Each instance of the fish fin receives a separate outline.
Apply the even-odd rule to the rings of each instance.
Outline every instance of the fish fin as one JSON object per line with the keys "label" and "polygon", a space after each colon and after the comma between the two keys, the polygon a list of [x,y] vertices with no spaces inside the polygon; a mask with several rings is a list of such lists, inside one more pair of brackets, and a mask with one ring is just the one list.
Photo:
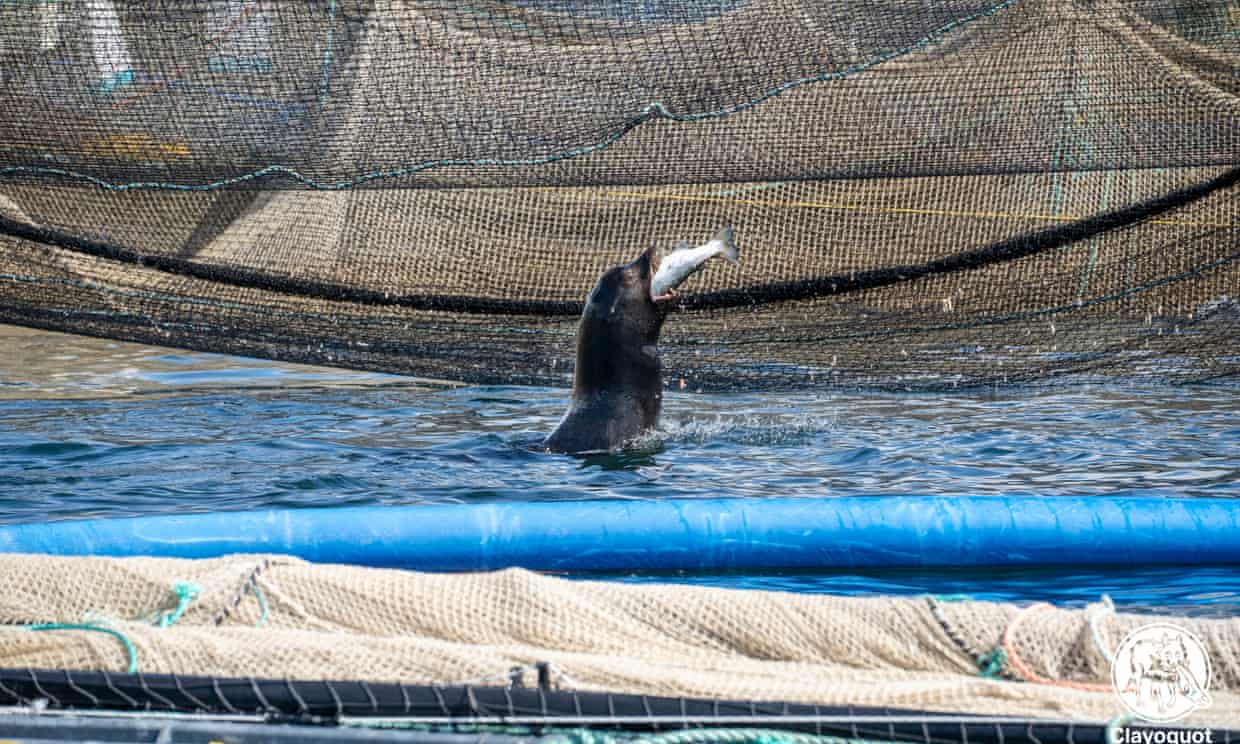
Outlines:
{"label": "fish fin", "polygon": [[711,240],[722,243],[720,254],[731,263],[735,264],[739,264],[739,252],[734,240],[733,228],[729,224],[722,227]]}

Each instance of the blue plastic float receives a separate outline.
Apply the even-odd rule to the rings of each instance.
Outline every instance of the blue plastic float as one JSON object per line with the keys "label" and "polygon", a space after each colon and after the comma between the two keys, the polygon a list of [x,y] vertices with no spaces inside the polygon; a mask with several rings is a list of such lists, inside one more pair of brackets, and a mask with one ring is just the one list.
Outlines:
{"label": "blue plastic float", "polygon": [[313,561],[445,571],[492,569],[514,566],[555,571],[721,571],[941,566],[1166,565],[1240,564],[1240,499],[1137,497],[902,497],[881,497],[552,502],[270,510],[0,526],[0,551],[66,555],[210,557],[236,553],[282,553]]}

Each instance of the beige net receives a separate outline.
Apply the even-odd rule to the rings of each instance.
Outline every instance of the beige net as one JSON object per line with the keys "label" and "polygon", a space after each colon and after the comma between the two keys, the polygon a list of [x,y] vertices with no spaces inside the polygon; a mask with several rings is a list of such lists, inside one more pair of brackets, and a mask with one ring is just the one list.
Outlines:
{"label": "beige net", "polygon": [[[1172,618],[1116,613],[1101,604],[1082,610],[918,598],[853,598],[684,586],[567,580],[514,569],[491,573],[441,574],[314,564],[282,556],[240,555],[208,560],[72,558],[6,555],[0,558],[1,667],[125,671],[131,659],[113,635],[85,630],[32,630],[19,626],[37,623],[91,623],[119,631],[134,644],[138,671],[201,675],[449,684],[504,684],[512,667],[551,662],[563,689],[693,697],[901,707],[927,710],[1109,721],[1124,711],[1111,688],[1108,655],[1132,628],[1159,620],[1171,620],[1201,638],[1213,663],[1212,706],[1194,713],[1189,723],[1226,726],[1240,719],[1240,619]],[[1002,676],[981,677],[977,659],[1001,647],[1006,654]],[[177,584],[192,584],[199,592],[178,614]]]}

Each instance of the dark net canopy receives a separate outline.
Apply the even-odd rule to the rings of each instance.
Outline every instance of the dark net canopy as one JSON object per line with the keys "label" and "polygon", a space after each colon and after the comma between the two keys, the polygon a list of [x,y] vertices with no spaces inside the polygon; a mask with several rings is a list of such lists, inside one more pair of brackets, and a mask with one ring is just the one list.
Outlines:
{"label": "dark net canopy", "polygon": [[669,376],[695,388],[773,388],[846,384],[931,388],[1110,375],[1180,381],[1240,375],[1240,6],[1232,0],[644,0],[0,0],[0,322],[186,347],[478,382],[563,384],[570,378],[576,317],[597,274],[651,244],[700,243],[726,222],[734,225],[743,260],[739,269],[719,262],[682,287],[683,301],[665,326],[662,348]]}

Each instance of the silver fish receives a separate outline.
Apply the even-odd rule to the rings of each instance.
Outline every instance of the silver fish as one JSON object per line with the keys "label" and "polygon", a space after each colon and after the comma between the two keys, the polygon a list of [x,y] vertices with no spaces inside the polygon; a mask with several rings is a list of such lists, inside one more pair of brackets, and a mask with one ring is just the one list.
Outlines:
{"label": "silver fish", "polygon": [[657,271],[651,282],[651,295],[654,300],[668,300],[675,296],[674,290],[713,257],[721,256],[733,264],[739,264],[739,252],[735,244],[731,226],[725,226],[708,242],[695,248],[690,248],[684,240],[670,253],[662,257],[659,262]]}

